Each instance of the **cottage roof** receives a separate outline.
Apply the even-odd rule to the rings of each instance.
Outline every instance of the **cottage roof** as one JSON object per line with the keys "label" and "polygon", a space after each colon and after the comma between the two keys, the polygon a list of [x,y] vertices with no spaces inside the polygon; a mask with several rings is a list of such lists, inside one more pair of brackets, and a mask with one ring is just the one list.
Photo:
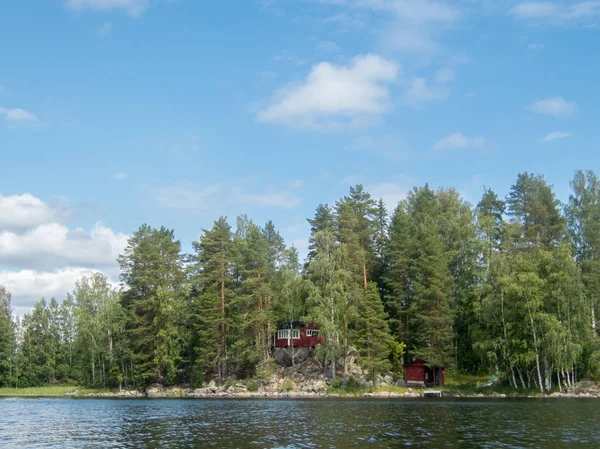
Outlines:
{"label": "cottage roof", "polygon": [[280,324],[279,323],[278,329],[293,329],[301,327],[306,324],[305,323],[301,321],[296,320],[294,321],[287,321]]}

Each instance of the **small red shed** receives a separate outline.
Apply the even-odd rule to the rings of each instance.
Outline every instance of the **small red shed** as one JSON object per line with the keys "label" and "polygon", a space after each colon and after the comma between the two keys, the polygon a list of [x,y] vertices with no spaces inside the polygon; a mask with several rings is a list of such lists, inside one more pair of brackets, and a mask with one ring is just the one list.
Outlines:
{"label": "small red shed", "polygon": [[436,366],[430,367],[425,364],[428,362],[418,359],[409,363],[404,366],[405,374],[405,381],[408,386],[425,386],[429,387],[442,386],[445,384],[445,368]]}
{"label": "small red shed", "polygon": [[322,337],[318,336],[319,332],[317,327],[313,325],[307,325],[303,322],[299,321],[293,321],[289,322],[284,322],[278,326],[274,339],[274,347],[313,347],[322,342]]}

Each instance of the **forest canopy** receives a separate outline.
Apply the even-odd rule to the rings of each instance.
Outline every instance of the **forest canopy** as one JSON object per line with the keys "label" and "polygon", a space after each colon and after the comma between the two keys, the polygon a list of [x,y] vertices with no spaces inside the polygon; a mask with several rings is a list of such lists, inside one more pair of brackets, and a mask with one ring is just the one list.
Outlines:
{"label": "forest canopy", "polygon": [[301,319],[317,324],[324,339],[317,352],[333,374],[347,374],[345,359],[351,346],[357,350],[358,362],[371,374],[390,372],[400,376],[403,362],[418,358],[456,372],[498,374],[515,388],[537,388],[542,391],[570,384],[587,375],[600,379],[600,343],[596,319],[600,300],[600,180],[593,171],[577,171],[572,181],[568,203],[562,205],[543,176],[521,172],[505,197],[487,188],[477,205],[467,203],[454,188],[415,187],[392,211],[357,184],[334,204],[320,204],[309,221],[311,231],[307,259],[302,263],[294,246],[289,248],[271,220],[261,226],[242,214],[233,225],[221,216],[192,243],[192,254],[184,254],[173,230],[142,225],[130,238],[124,253],[118,257],[121,285],[117,290],[100,272],[80,279],[62,301],[42,299],[22,318],[13,317],[10,293],[0,285],[0,386],[23,387],[70,381],[93,387],[143,387],[153,383],[199,385],[212,378],[221,384],[232,375],[242,378],[254,376],[261,365],[272,357],[273,336],[279,323]]}

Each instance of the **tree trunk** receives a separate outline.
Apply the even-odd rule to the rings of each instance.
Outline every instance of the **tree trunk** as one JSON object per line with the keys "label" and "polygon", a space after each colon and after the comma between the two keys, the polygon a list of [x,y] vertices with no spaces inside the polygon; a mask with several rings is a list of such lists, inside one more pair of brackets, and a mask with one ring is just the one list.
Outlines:
{"label": "tree trunk", "polygon": [[348,331],[348,324],[347,320],[345,320],[344,325],[344,354],[343,352],[344,361],[343,359],[344,365],[344,375],[347,376],[348,374],[347,360],[348,352],[348,337],[347,339]]}
{"label": "tree trunk", "polygon": [[539,388],[541,393],[543,393],[543,386],[540,365],[540,361],[538,349],[537,334],[535,330],[535,325],[533,319],[533,318],[530,313],[530,319],[532,327],[532,331],[534,339],[535,350],[536,358],[536,362],[537,372],[539,383]]}

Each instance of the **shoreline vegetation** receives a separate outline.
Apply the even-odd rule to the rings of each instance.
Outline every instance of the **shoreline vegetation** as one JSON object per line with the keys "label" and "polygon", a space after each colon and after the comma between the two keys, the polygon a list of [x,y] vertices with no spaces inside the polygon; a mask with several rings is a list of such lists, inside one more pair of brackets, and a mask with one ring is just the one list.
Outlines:
{"label": "shoreline vegetation", "polygon": [[[404,386],[404,366],[418,359],[431,368],[443,368],[453,379],[442,392],[470,395],[544,395],[599,394],[595,382],[600,380],[600,177],[593,171],[576,171],[567,204],[562,204],[542,175],[521,172],[504,197],[487,188],[476,205],[467,202],[455,188],[415,187],[395,206],[373,197],[359,183],[332,205],[320,204],[308,221],[307,257],[302,264],[296,247],[288,245],[271,220],[261,226],[245,215],[238,216],[233,227],[224,215],[200,233],[187,254],[172,229],[143,224],[127,240],[127,245],[117,259],[121,281],[118,288],[101,272],[81,277],[66,298],[40,299],[24,317],[13,317],[10,292],[0,285],[0,387],[30,387],[82,385],[96,395],[108,391],[137,391],[148,397],[168,396],[170,390],[180,396],[273,395],[419,395],[419,390],[384,390]],[[303,322],[318,334],[318,345],[298,344],[293,323]],[[280,332],[287,341],[286,348],[275,347]],[[502,385],[482,386],[501,378]]]}
{"label": "shoreline vegetation", "polygon": [[[23,388],[0,388],[0,397],[30,397],[34,398],[63,397],[72,398],[167,399],[227,399],[259,398],[276,399],[345,398],[421,398],[428,397],[428,393],[439,392],[441,398],[479,399],[522,398],[534,399],[555,398],[600,398],[600,384],[589,380],[583,380],[568,391],[547,393],[540,393],[537,389],[523,390],[499,385],[483,388],[469,381],[457,382],[451,379],[446,386],[434,388],[414,388],[389,385],[373,387],[349,383],[331,382],[327,384],[323,379],[317,379],[298,382],[289,378],[279,378],[257,387],[254,380],[234,381],[218,387],[213,381],[201,388],[193,388],[185,386],[177,386],[165,387],[156,383],[143,390],[123,390],[95,389],[71,385],[59,385]],[[483,381],[476,384],[482,385]]]}

